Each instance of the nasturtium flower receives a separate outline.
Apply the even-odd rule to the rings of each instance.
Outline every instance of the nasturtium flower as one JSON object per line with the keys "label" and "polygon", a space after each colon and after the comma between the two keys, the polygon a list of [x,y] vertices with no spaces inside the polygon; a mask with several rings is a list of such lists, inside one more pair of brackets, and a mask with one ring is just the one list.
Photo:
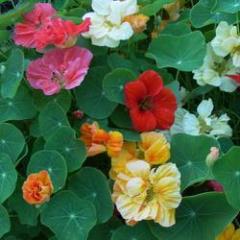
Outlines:
{"label": "nasturtium flower", "polygon": [[158,132],[146,132],[141,134],[141,141],[139,144],[141,150],[143,151],[144,155],[144,160],[151,164],[151,165],[162,164],[166,162],[170,159],[170,145],[167,141],[167,140],[163,134]]}
{"label": "nasturtium flower", "polygon": [[165,137],[162,133],[156,132],[145,132],[140,135],[141,139],[138,143],[125,142],[120,153],[117,157],[112,157],[111,162],[111,166],[110,175],[112,179],[116,179],[117,175],[125,170],[127,163],[134,160],[140,159],[147,162],[151,165],[157,165],[162,164],[166,162],[170,159],[170,145]]}
{"label": "nasturtium flower", "polygon": [[207,184],[208,186],[208,187],[212,188],[214,191],[219,192],[223,192],[224,190],[222,185],[218,182],[214,180],[210,180],[210,182],[209,180]]}
{"label": "nasturtium flower", "polygon": [[75,44],[77,35],[78,35],[89,30],[90,23],[90,19],[86,19],[82,24],[77,25],[70,21],[66,21],[62,19],[56,15],[56,11],[51,4],[47,3],[37,3],[32,11],[24,15],[23,22],[21,23],[17,23],[14,29],[14,33],[13,37],[15,44],[23,46],[29,48],[35,48],[40,51],[49,45],[54,45],[61,48],[70,47]]}
{"label": "nasturtium flower", "polygon": [[138,12],[137,0],[126,0],[122,1],[118,0],[114,1],[115,0],[92,0],[92,8],[95,12],[90,12],[84,15],[83,19],[91,18],[91,23],[90,30],[86,33],[82,34],[87,38],[91,38],[92,43],[93,45],[110,47],[113,48],[117,47],[120,43],[121,40],[126,40],[130,38],[134,33],[134,31],[130,23],[124,20],[125,17],[135,14]]}
{"label": "nasturtium flower", "polygon": [[34,205],[40,205],[50,200],[50,197],[53,192],[53,187],[51,179],[47,171],[44,170],[37,173],[30,174],[27,179],[24,183],[22,187],[23,195],[24,200],[28,203]]}
{"label": "nasturtium flower", "polygon": [[111,160],[111,169],[109,173],[110,177],[114,180],[115,180],[117,176],[120,172],[124,172],[125,169],[128,162],[132,161],[137,159],[137,148],[136,143],[130,142],[125,142],[123,145],[122,149],[118,156],[116,157],[112,157]]}
{"label": "nasturtium flower", "polygon": [[118,174],[114,186],[112,198],[115,203],[118,210],[127,223],[131,225],[143,220],[152,220],[165,227],[169,227],[175,224],[175,210],[179,205],[182,199],[180,191],[180,173],[175,164],[169,163],[162,165],[157,168],[151,169],[150,164],[145,161],[139,160],[135,161],[132,161],[127,164],[124,172]]}
{"label": "nasturtium flower", "polygon": [[230,25],[226,22],[222,21],[223,22],[220,22],[216,29],[216,36],[211,42],[211,43],[213,50],[217,56],[224,57],[228,56],[230,54],[232,58],[233,65],[237,67],[240,67],[240,35],[238,35],[238,31],[236,26],[232,25]]}
{"label": "nasturtium flower", "polygon": [[137,80],[129,82],[125,86],[124,90],[125,100],[125,104],[129,110],[130,115],[134,129],[140,132],[151,131],[155,129],[168,130],[172,125],[174,121],[174,115],[177,108],[177,103],[176,98],[172,90],[164,87],[162,79],[158,74],[158,73],[152,70],[148,70],[141,74]]}
{"label": "nasturtium flower", "polygon": [[83,123],[80,129],[80,134],[81,134],[80,138],[84,143],[87,149],[87,152],[88,156],[94,156],[99,154],[105,152],[111,157],[117,157],[120,153],[122,149],[123,145],[123,136],[120,132],[116,131],[110,131],[108,132],[103,129],[99,127],[98,123],[95,122],[91,124],[89,123]]}
{"label": "nasturtium flower", "polygon": [[209,85],[220,88],[220,90],[227,92],[231,92],[235,91],[239,84],[238,84],[232,80],[229,76],[230,75],[234,75],[240,72],[240,68],[235,67],[232,63],[231,59],[226,59],[222,57],[217,56],[210,45],[208,45],[207,49],[207,53],[204,59],[203,65],[200,68],[193,71],[194,76],[193,77],[199,86]]}
{"label": "nasturtium flower", "polygon": [[235,227],[232,223],[228,225],[225,229],[215,240],[239,240],[240,238],[240,229],[235,229]]}
{"label": "nasturtium flower", "polygon": [[228,123],[230,119],[227,114],[223,114],[218,117],[212,114],[214,107],[212,100],[208,99],[209,100],[203,100],[199,105],[197,109],[197,116],[191,113],[184,109],[179,109],[176,114],[176,120],[171,130],[172,134],[180,133],[184,133],[197,136],[197,135],[206,134],[211,136],[220,137],[232,137],[232,129]]}
{"label": "nasturtium flower", "polygon": [[76,87],[80,85],[84,79],[88,71],[90,63],[92,59],[93,55],[89,50],[75,46],[75,47],[63,49],[55,49],[51,50],[44,54],[44,56],[33,61],[29,64],[27,71],[27,79],[31,86],[36,89],[41,89],[45,95],[52,95],[58,93],[62,88],[67,89],[71,89]]}
{"label": "nasturtium flower", "polygon": [[146,29],[146,25],[149,19],[149,17],[142,14],[136,14],[134,15],[127,16],[123,19],[127,22],[130,23],[132,27],[134,32],[136,33],[140,33],[144,31]]}

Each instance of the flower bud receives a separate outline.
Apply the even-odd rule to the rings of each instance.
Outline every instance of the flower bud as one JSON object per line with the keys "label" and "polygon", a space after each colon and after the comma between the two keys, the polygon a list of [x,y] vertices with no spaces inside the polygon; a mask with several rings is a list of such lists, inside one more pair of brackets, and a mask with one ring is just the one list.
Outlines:
{"label": "flower bud", "polygon": [[216,161],[219,157],[219,149],[216,147],[212,147],[210,150],[210,152],[207,157],[206,159],[206,163],[208,167],[212,167]]}

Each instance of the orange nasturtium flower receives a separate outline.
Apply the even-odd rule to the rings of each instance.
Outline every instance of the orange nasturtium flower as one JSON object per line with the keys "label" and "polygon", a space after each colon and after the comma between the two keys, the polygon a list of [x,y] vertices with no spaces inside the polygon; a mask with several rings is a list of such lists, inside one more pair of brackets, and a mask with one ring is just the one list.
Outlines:
{"label": "orange nasturtium flower", "polygon": [[228,225],[225,229],[216,239],[217,240],[239,240],[240,238],[240,229],[237,229],[237,231],[232,223]]}
{"label": "orange nasturtium flower", "polygon": [[44,170],[37,173],[30,174],[27,179],[24,183],[22,187],[23,195],[24,200],[28,203],[34,205],[40,205],[48,201],[49,201],[50,197],[54,190],[51,179],[47,171]]}
{"label": "orange nasturtium flower", "polygon": [[100,128],[98,124],[95,122],[91,124],[85,123],[81,126],[80,131],[81,135],[80,138],[85,144],[87,148],[88,157],[89,156],[94,156],[101,153],[106,152],[107,152],[110,157],[116,157],[121,152],[123,144],[123,136],[120,132],[114,131],[112,131],[108,132],[103,129]]}

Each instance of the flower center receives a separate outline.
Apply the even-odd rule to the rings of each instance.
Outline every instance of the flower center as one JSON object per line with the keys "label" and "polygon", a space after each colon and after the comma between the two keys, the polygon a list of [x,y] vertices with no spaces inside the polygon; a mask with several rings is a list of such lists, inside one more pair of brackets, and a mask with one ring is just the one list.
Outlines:
{"label": "flower center", "polygon": [[65,81],[64,80],[63,73],[59,72],[61,73],[57,72],[53,72],[52,79],[52,81],[57,83],[62,87],[64,87]]}
{"label": "flower center", "polygon": [[152,106],[152,98],[150,97],[145,97],[144,99],[139,102],[139,107],[141,111],[143,111],[150,110]]}
{"label": "flower center", "polygon": [[198,118],[200,127],[200,133],[209,133],[211,131],[211,127],[206,124],[205,120],[200,117]]}
{"label": "flower center", "polygon": [[220,63],[215,63],[214,66],[214,70],[220,74],[218,75],[225,75],[226,69],[226,61],[224,61]]}
{"label": "flower center", "polygon": [[149,202],[153,200],[155,192],[154,194],[154,192],[153,187],[150,187],[147,191],[146,202]]}

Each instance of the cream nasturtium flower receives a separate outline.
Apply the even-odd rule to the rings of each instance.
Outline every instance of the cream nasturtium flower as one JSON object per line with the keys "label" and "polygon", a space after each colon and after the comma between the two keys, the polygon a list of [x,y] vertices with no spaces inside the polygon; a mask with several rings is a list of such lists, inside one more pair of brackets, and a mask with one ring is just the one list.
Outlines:
{"label": "cream nasturtium flower", "polygon": [[235,75],[239,73],[240,72],[240,68],[235,67],[232,63],[231,59],[227,60],[222,57],[217,56],[214,52],[210,44],[207,48],[207,53],[204,59],[203,65],[200,68],[193,71],[194,76],[193,77],[197,82],[199,86],[209,85],[220,88],[220,90],[227,92],[231,92],[235,91],[238,86],[237,83],[232,80],[228,75]]}
{"label": "cream nasturtium flower", "polygon": [[126,0],[122,1],[118,0],[114,1],[115,0],[92,0],[92,8],[95,12],[90,12],[84,15],[82,19],[91,18],[91,24],[89,32],[83,34],[83,36],[91,39],[93,45],[101,46],[105,46],[109,47],[114,48],[118,46],[121,40],[126,40],[130,38],[134,33],[134,31],[130,23],[124,20],[125,17],[135,14],[138,12],[137,0]]}
{"label": "cream nasturtium flower", "polygon": [[228,123],[230,119],[227,114],[223,114],[219,117],[212,114],[214,106],[211,98],[207,100],[203,100],[199,105],[197,109],[197,116],[191,113],[186,110],[181,108],[177,110],[175,122],[171,130],[171,134],[181,133],[185,133],[191,135],[198,136],[196,135],[206,134],[211,136],[220,137],[232,137],[232,130]]}
{"label": "cream nasturtium flower", "polygon": [[112,196],[118,210],[127,223],[131,225],[143,220],[153,220],[161,225],[165,227],[169,227],[175,224],[175,210],[179,205],[182,199],[180,191],[180,173],[175,164],[171,163],[164,164],[152,170],[150,164],[145,161],[139,160],[128,162],[124,172],[118,174],[115,182]]}
{"label": "cream nasturtium flower", "polygon": [[233,65],[237,67],[240,67],[240,35],[238,35],[237,27],[233,25],[229,25],[227,22],[221,21],[223,22],[220,22],[216,29],[216,34],[215,38],[211,41],[211,43],[213,50],[217,56],[224,57],[228,56],[230,54],[232,58]]}

